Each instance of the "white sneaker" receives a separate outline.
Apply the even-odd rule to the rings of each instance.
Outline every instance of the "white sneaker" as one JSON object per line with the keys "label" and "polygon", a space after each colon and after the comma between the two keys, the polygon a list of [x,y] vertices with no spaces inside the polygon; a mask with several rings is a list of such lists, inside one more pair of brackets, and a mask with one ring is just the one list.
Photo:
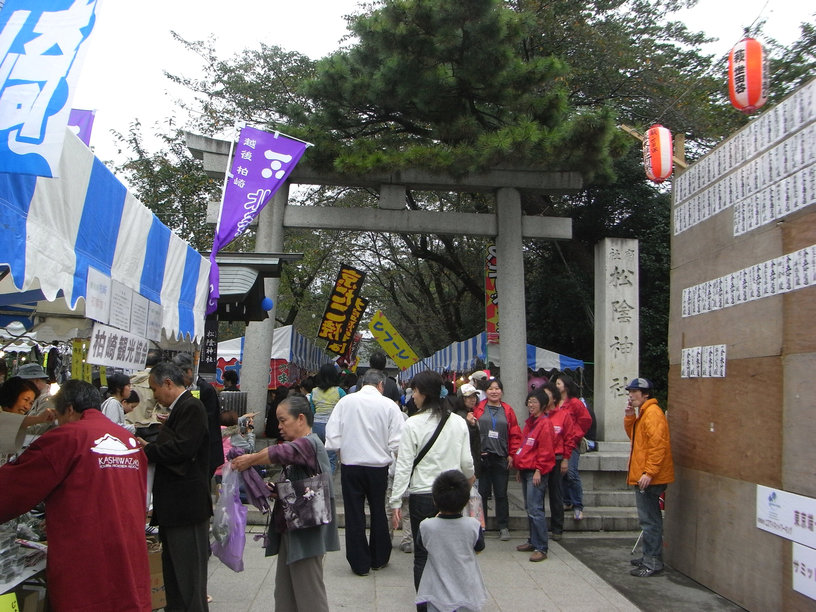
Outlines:
{"label": "white sneaker", "polygon": [[500,530],[500,532],[499,537],[501,541],[507,541],[511,539],[511,538],[509,530],[510,529],[504,528]]}
{"label": "white sneaker", "polygon": [[583,519],[583,513],[581,509],[575,508],[574,511],[574,520],[579,521]]}

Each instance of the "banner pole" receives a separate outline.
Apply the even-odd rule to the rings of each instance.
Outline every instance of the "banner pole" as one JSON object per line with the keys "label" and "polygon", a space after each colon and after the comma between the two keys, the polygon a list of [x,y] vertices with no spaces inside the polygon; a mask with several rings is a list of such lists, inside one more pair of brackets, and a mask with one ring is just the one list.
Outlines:
{"label": "banner pole", "polygon": [[234,130],[236,133],[233,138],[230,139],[230,147],[224,179],[222,186],[222,195],[219,209],[219,213],[214,236],[218,235],[220,229],[226,191],[229,179],[231,178],[231,166],[235,145],[235,139],[240,137],[240,131],[245,123],[241,122],[237,122],[234,126]]}

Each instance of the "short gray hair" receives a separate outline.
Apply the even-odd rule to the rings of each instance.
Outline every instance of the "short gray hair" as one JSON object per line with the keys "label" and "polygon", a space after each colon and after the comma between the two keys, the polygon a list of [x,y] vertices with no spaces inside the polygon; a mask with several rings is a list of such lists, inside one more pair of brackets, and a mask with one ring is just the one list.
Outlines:
{"label": "short gray hair", "polygon": [[183,370],[194,369],[194,363],[192,355],[185,352],[176,354],[173,358],[173,363]]}
{"label": "short gray hair", "polygon": [[376,387],[385,382],[385,374],[380,370],[369,368],[363,376],[360,386],[372,385]]}
{"label": "short gray hair", "polygon": [[168,379],[177,387],[184,387],[184,374],[180,367],[172,362],[160,362],[150,370],[149,377],[160,386],[163,384],[164,380]]}

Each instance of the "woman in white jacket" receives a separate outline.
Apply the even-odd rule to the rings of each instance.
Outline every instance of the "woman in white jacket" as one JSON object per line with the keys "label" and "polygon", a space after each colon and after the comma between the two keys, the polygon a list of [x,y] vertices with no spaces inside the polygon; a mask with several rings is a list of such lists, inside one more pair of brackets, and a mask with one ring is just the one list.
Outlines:
{"label": "woman in white jacket", "polygon": [[[447,405],[439,396],[444,382],[439,374],[427,370],[416,375],[412,381],[413,397],[419,412],[407,420],[403,428],[396,464],[395,475],[389,505],[393,510],[392,523],[396,529],[401,519],[400,509],[403,493],[408,492],[411,527],[414,535],[414,588],[418,588],[427,557],[427,551],[418,537],[420,521],[437,515],[431,492],[433,482],[438,475],[448,470],[460,470],[473,484],[474,470],[467,424],[463,418],[450,412]],[[427,450],[422,453],[441,424],[438,436]]]}
{"label": "woman in white jacket", "polygon": [[131,434],[135,434],[135,426],[129,423],[125,419],[125,412],[123,400],[129,399],[131,391],[131,385],[130,378],[123,374],[116,373],[107,377],[108,389],[109,397],[103,403],[100,410],[112,421],[128,430]]}

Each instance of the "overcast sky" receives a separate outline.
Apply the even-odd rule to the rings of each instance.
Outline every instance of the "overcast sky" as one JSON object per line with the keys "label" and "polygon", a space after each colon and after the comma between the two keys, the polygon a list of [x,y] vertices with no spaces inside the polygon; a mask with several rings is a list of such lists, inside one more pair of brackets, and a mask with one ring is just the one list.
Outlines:
{"label": "overcast sky", "polygon": [[[114,159],[116,150],[110,130],[126,132],[130,123],[137,118],[142,122],[144,135],[152,133],[152,125],[175,115],[183,126],[184,116],[176,116],[173,102],[185,93],[164,77],[164,71],[191,76],[199,75],[200,61],[171,38],[170,32],[175,31],[187,40],[213,40],[220,57],[228,57],[246,48],[257,48],[261,42],[300,52],[317,59],[339,48],[341,39],[346,33],[344,15],[357,10],[357,0],[181,0],[102,0],[97,11],[97,21],[73,103],[74,108],[96,109],[97,113],[91,143],[98,157],[104,160]],[[701,30],[719,38],[706,52],[719,55],[726,53],[759,14],[767,21],[766,32],[786,45],[799,37],[799,22],[812,20],[811,2],[786,0],[700,0],[696,8],[673,16],[695,30]]]}

